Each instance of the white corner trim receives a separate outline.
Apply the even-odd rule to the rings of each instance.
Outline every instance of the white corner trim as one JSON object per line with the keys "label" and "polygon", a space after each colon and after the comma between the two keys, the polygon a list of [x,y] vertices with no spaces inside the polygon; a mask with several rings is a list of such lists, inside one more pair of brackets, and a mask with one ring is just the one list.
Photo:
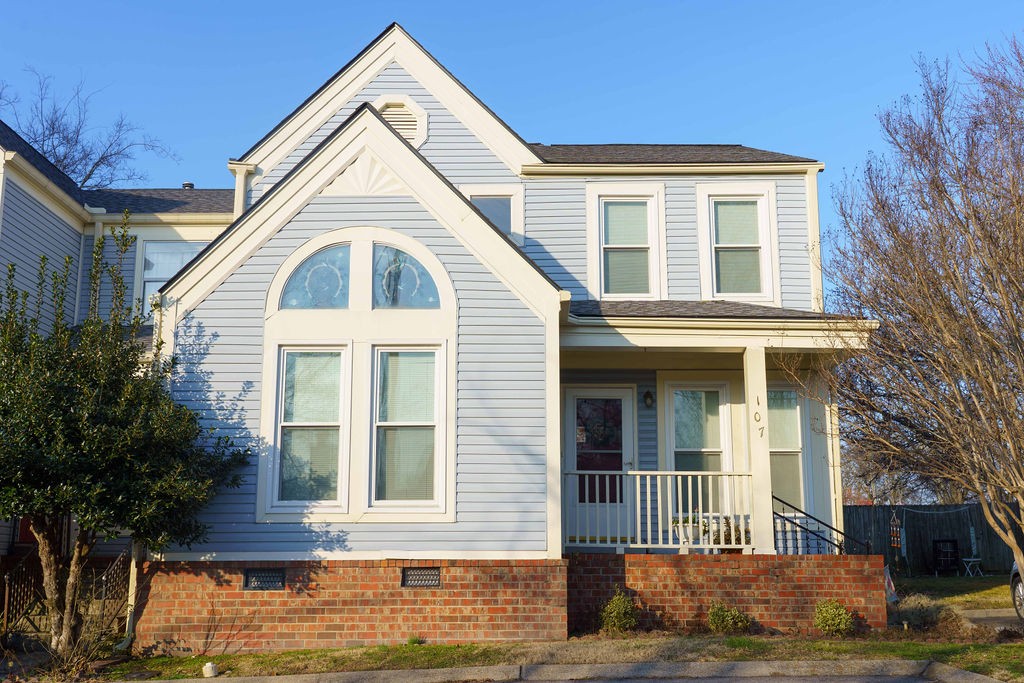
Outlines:
{"label": "white corner trim", "polygon": [[805,188],[807,199],[808,240],[809,260],[809,270],[812,310],[820,312],[824,310],[823,275],[818,190],[817,175],[819,170],[809,170],[805,177]]}
{"label": "white corner trim", "polygon": [[[717,299],[750,302],[781,306],[781,285],[778,241],[776,183],[772,181],[737,181],[728,182],[696,183],[696,206],[701,299],[706,300]],[[714,280],[711,205],[717,199],[749,199],[758,201],[760,259],[762,292],[755,294],[722,294],[715,291]]]}
{"label": "white corner trim", "polygon": [[[587,182],[586,187],[587,284],[589,297],[594,300],[660,300],[667,296],[667,270],[664,266],[666,250],[665,183],[637,182]],[[606,199],[617,200],[642,200],[648,203],[649,292],[645,294],[607,294],[603,292],[604,283],[603,262],[603,240],[601,226],[601,202]]]}
{"label": "white corner trim", "polygon": [[473,197],[501,197],[508,196],[511,200],[511,236],[515,242],[521,246],[525,239],[524,201],[524,188],[522,183],[502,183],[486,184],[479,183],[475,184],[463,184],[458,186],[459,190],[470,202]]}
{"label": "white corner trim", "polygon": [[379,97],[372,104],[386,121],[387,119],[384,110],[390,106],[396,106],[405,108],[412,114],[416,122],[416,134],[408,140],[413,147],[418,148],[425,142],[428,136],[428,124],[429,120],[427,112],[411,96],[404,94],[386,94]]}

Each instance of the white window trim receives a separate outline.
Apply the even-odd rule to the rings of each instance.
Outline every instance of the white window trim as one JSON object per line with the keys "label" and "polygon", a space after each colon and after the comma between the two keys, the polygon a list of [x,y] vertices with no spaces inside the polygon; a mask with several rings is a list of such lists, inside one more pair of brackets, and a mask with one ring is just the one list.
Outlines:
{"label": "white window trim", "polygon": [[459,190],[470,202],[473,197],[511,197],[511,232],[510,236],[518,245],[522,246],[525,239],[524,194],[523,184],[518,183],[507,183],[503,184],[464,184],[459,186]]}
{"label": "white window trim", "polygon": [[[375,344],[372,348],[373,357],[372,368],[373,393],[370,399],[371,416],[369,462],[369,483],[368,498],[372,512],[380,511],[393,512],[437,512],[442,503],[444,488],[442,478],[444,470],[443,464],[444,444],[447,443],[444,417],[445,389],[443,378],[447,375],[443,344],[423,344],[403,343],[399,345],[391,344]],[[385,352],[422,352],[433,351],[435,360],[434,375],[434,483],[433,498],[427,501],[409,500],[379,500],[375,499],[376,481],[377,431],[378,424],[377,417],[379,406],[378,401],[381,395],[379,383],[380,375],[380,355]]]}
{"label": "white window trim", "polygon": [[797,453],[798,457],[802,496],[803,500],[799,502],[788,501],[813,514],[813,482],[808,480],[807,474],[811,473],[808,446],[811,442],[810,426],[810,416],[806,404],[807,399],[791,384],[780,382],[769,382],[766,388],[770,391],[795,391],[797,398],[797,409],[798,431],[800,441],[798,450],[791,449],[769,448],[769,459],[773,453]]}
{"label": "white window trim", "polygon": [[[274,512],[303,514],[314,511],[318,512],[345,513],[348,509],[350,483],[349,478],[351,403],[351,347],[350,343],[304,345],[296,344],[282,344],[278,348],[275,424],[273,443],[273,456],[270,460],[269,487],[267,493],[270,502],[269,509]],[[279,501],[278,496],[280,481],[280,450],[282,429],[285,374],[285,359],[287,352],[339,352],[341,356],[341,369],[339,417],[339,441],[337,495],[334,501]]]}
{"label": "white window trim", "polygon": [[379,97],[372,103],[378,113],[382,113],[382,109],[388,105],[398,104],[404,106],[412,113],[416,120],[417,126],[416,136],[408,141],[415,149],[421,147],[428,137],[428,113],[413,98],[405,94],[387,94]]}
{"label": "white window trim", "polygon": [[661,466],[662,471],[675,471],[675,428],[674,401],[673,394],[675,390],[692,391],[718,391],[720,399],[719,416],[721,462],[722,472],[735,472],[732,443],[731,403],[728,383],[718,382],[700,382],[667,380],[662,385],[660,407],[663,430],[664,448],[660,454],[662,459]]}
{"label": "white window trim", "polygon": [[[588,258],[587,287],[590,298],[594,300],[660,300],[668,293],[667,275],[663,257],[667,253],[665,215],[665,187],[663,183],[605,182],[586,183],[587,254]],[[603,200],[648,201],[649,292],[645,294],[607,294],[603,292],[604,280],[603,237],[601,227],[601,205]]]}
{"label": "white window trim", "polygon": [[[774,181],[736,181],[719,183],[696,183],[699,257],[701,298],[705,300],[715,299],[765,303],[781,306],[778,243],[776,190]],[[725,294],[715,292],[714,273],[714,250],[712,216],[712,205],[715,200],[755,199],[758,203],[761,280],[761,293]]]}
{"label": "white window trim", "polygon": [[[208,244],[222,232],[224,228],[191,227],[183,229],[164,227],[147,227],[143,228],[131,228],[128,233],[135,237],[135,262],[133,272],[131,303],[141,300],[144,294],[144,274],[145,248],[148,243],[172,243],[191,242]],[[112,238],[107,230],[105,237],[109,245]]]}
{"label": "white window trim", "polygon": [[[258,522],[304,523],[319,522],[428,523],[455,522],[455,485],[456,358],[457,302],[450,278],[436,256],[420,242],[399,233],[377,227],[353,227],[330,231],[306,241],[284,260],[268,288],[264,328],[263,373],[265,387],[278,387],[280,347],[346,346],[347,368],[348,416],[348,510],[317,506],[301,510],[285,511],[273,505],[274,434],[277,427],[278,391],[263,391],[261,398],[260,434],[266,444],[259,457],[256,518]],[[371,505],[372,420],[371,405],[375,382],[374,349],[379,347],[438,348],[437,378],[439,389],[437,420],[439,440],[435,456],[436,499],[423,506],[389,506]],[[327,246],[351,243],[349,309],[279,309],[281,294],[290,275],[308,257]],[[440,309],[372,309],[372,249],[374,243],[391,245],[415,257],[434,280],[440,300]],[[364,334],[354,335],[352,330],[367,330]]]}

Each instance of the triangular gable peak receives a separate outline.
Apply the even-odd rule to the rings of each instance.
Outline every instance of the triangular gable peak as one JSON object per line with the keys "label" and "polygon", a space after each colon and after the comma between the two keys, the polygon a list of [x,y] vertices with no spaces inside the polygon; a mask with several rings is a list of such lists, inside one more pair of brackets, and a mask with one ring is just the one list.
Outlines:
{"label": "triangular gable peak", "polygon": [[393,24],[237,161],[252,168],[258,177],[273,169],[327,122],[381,72],[393,63],[397,64],[425,88],[511,170],[518,174],[524,165],[542,163],[530,147],[397,24]]}
{"label": "triangular gable peak", "polygon": [[444,226],[476,257],[541,317],[556,323],[560,302],[558,287],[531,262],[418,153],[369,105],[363,105],[339,128],[161,289],[166,314],[162,332],[165,340],[171,343],[173,326],[198,305],[316,196],[412,196]]}

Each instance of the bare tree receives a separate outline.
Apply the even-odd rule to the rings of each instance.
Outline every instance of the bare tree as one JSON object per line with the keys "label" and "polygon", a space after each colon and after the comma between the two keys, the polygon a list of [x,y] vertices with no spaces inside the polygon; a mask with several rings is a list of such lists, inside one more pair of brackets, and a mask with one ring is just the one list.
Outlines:
{"label": "bare tree", "polygon": [[1024,66],[1024,47],[1014,38],[1004,47],[989,47],[955,79],[948,63],[919,62],[921,93],[901,100],[879,116],[889,152],[869,158],[861,175],[847,179],[836,195],[843,237],[831,266],[835,289],[834,310],[880,323],[863,349],[845,349],[846,359],[829,375],[834,398],[838,400],[846,455],[861,473],[947,498],[962,496],[977,500],[987,521],[1012,550],[1019,565],[1024,566]]}
{"label": "bare tree", "polygon": [[51,77],[30,68],[28,72],[35,76],[36,86],[31,98],[24,102],[13,91],[9,84],[0,82],[0,112],[9,112],[18,133],[83,189],[98,189],[144,180],[145,174],[132,165],[137,152],[146,151],[165,157],[174,156],[160,141],[145,134],[121,113],[109,126],[97,128],[90,118],[90,104],[95,92],[85,92],[84,82],[79,82],[65,97],[54,93]]}

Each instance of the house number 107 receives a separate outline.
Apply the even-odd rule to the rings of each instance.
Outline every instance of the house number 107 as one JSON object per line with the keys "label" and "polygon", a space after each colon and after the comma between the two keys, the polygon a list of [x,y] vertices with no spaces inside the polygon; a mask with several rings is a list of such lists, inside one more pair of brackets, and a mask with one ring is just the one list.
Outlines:
{"label": "house number 107", "polygon": [[[759,410],[755,410],[753,414],[753,419],[756,425],[762,423],[762,418],[761,414]],[[759,437],[763,439],[766,426],[762,425],[757,428],[759,433]],[[758,395],[755,399],[758,406],[760,406],[760,398]]]}

